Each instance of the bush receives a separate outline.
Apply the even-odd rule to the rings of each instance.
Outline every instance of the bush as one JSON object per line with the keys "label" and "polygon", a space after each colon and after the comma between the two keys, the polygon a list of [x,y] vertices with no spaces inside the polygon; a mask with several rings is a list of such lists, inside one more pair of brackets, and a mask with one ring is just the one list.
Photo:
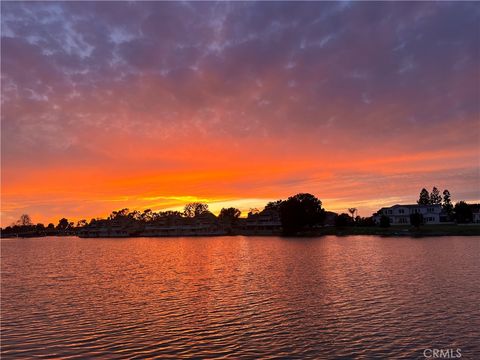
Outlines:
{"label": "bush", "polygon": [[343,227],[353,225],[353,221],[350,215],[346,214],[347,213],[342,213],[335,218],[335,226],[338,227]]}
{"label": "bush", "polygon": [[423,215],[419,213],[415,213],[410,215],[410,221],[411,225],[412,225],[418,228],[421,225],[423,225],[424,221]]}
{"label": "bush", "polygon": [[384,215],[382,215],[380,219],[380,227],[385,228],[390,227],[390,218],[388,216]]}

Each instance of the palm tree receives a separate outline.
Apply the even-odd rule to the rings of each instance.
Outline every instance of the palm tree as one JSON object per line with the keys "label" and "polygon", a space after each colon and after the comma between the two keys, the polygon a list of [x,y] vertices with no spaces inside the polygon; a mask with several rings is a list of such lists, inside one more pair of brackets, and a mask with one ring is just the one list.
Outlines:
{"label": "palm tree", "polygon": [[348,210],[352,217],[352,220],[355,221],[354,215],[357,211],[357,208],[349,208]]}

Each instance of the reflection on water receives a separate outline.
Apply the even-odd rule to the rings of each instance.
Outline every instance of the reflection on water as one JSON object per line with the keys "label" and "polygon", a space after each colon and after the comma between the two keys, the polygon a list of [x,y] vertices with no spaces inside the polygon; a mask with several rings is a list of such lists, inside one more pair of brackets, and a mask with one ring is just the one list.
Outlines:
{"label": "reflection on water", "polygon": [[312,239],[286,239],[271,237],[256,237],[93,239],[63,238],[1,240],[1,305],[2,359],[43,356],[77,358],[95,357],[108,358],[182,357],[279,358],[423,358],[423,350],[428,348],[461,349],[464,359],[480,358],[480,237],[408,238],[381,238],[373,237],[328,237]]}

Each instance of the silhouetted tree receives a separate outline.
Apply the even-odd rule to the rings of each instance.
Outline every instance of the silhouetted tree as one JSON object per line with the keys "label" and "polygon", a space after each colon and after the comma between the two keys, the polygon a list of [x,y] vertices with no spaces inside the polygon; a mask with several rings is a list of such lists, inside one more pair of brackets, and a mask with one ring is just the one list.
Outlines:
{"label": "silhouetted tree", "polygon": [[354,215],[356,211],[357,213],[357,209],[355,208],[349,208],[348,211],[351,215],[353,222],[354,220]]}
{"label": "silhouetted tree", "polygon": [[439,190],[435,187],[434,186],[430,195],[430,204],[435,205],[440,205],[442,202],[442,198],[441,198]]}
{"label": "silhouetted tree", "polygon": [[345,213],[342,213],[335,218],[335,226],[338,227],[344,227],[348,226],[353,225],[353,220],[351,216]]}
{"label": "silhouetted tree", "polygon": [[381,215],[380,220],[379,226],[383,228],[390,227],[390,219],[389,217],[385,215]]}
{"label": "silhouetted tree", "polygon": [[269,210],[280,211],[280,206],[282,205],[283,201],[284,200],[278,200],[276,201],[268,202],[264,209],[265,210]]}
{"label": "silhouetted tree", "polygon": [[130,212],[128,208],[123,208],[123,209],[116,211],[111,211],[113,212],[109,215],[108,220],[119,220],[128,218],[130,216]]}
{"label": "silhouetted tree", "polygon": [[81,219],[83,220],[79,220],[77,223],[77,226],[75,227],[81,228],[79,227],[83,227],[87,225],[87,221],[85,219]]}
{"label": "silhouetted tree", "polygon": [[430,203],[430,196],[428,192],[425,188],[423,188],[420,193],[419,198],[420,199],[416,202],[420,205],[429,205]]}
{"label": "silhouetted tree", "polygon": [[280,206],[280,218],[283,230],[285,234],[290,235],[295,234],[304,229],[311,226],[322,223],[325,213],[322,207],[321,201],[311,194],[305,193],[301,193],[288,198],[288,200],[282,202]]}
{"label": "silhouetted tree", "polygon": [[410,214],[410,221],[411,225],[417,227],[415,228],[419,228],[421,224],[422,226],[424,222],[424,220],[423,215],[420,213],[412,213],[414,214]]}
{"label": "silhouetted tree", "polygon": [[174,211],[168,210],[166,211],[162,211],[158,213],[158,216],[161,218],[177,217],[181,217],[185,214],[183,213],[178,211]]}
{"label": "silhouetted tree", "polygon": [[141,221],[142,219],[142,213],[140,211],[136,210],[129,212],[127,216],[130,221],[132,220],[135,221]]}
{"label": "silhouetted tree", "polygon": [[472,210],[470,206],[464,201],[459,201],[461,202],[456,203],[454,208],[455,220],[459,223],[467,223],[472,222],[473,216]]}
{"label": "silhouetted tree", "polygon": [[69,226],[69,224],[68,219],[64,218],[60,219],[58,224],[57,227],[58,230],[66,230]]}
{"label": "silhouetted tree", "polygon": [[184,206],[184,215],[187,217],[195,217],[203,213],[208,211],[208,205],[204,203],[194,202],[195,203],[190,203]]}
{"label": "silhouetted tree", "polygon": [[450,193],[446,188],[443,192],[443,204],[442,206],[444,211],[450,216],[452,215],[453,211],[453,205],[451,201],[451,197]]}
{"label": "silhouetted tree", "polygon": [[19,219],[18,221],[17,219],[16,225],[23,226],[28,226],[33,225],[33,224],[29,215],[27,214],[22,214]]}
{"label": "silhouetted tree", "polygon": [[218,217],[220,220],[232,222],[240,217],[241,213],[242,212],[238,209],[231,207],[229,208],[222,208],[220,212]]}
{"label": "silhouetted tree", "polygon": [[256,208],[250,208],[247,216],[250,217],[258,214],[259,212],[260,211]]}
{"label": "silhouetted tree", "polygon": [[227,234],[231,234],[233,231],[233,227],[236,223],[241,214],[241,210],[231,207],[229,208],[222,208],[219,214],[218,219],[222,222],[224,226],[226,226],[225,230],[227,231]]}
{"label": "silhouetted tree", "polygon": [[45,229],[45,234],[50,235],[54,235],[56,233],[55,226],[53,223],[49,223]]}
{"label": "silhouetted tree", "polygon": [[153,220],[155,215],[153,211],[150,209],[146,209],[141,215],[141,220],[144,222],[149,222]]}
{"label": "silhouetted tree", "polygon": [[355,226],[375,226],[375,222],[373,218],[374,217],[363,217],[357,216],[355,219]]}

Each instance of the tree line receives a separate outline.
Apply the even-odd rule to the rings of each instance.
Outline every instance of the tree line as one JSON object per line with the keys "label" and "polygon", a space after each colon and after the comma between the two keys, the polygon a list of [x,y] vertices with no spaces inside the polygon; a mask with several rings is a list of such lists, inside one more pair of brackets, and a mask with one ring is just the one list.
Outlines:
{"label": "tree line", "polygon": [[459,201],[454,206],[451,200],[451,195],[448,189],[444,190],[441,197],[438,188],[434,186],[430,193],[424,188],[420,191],[419,198],[417,202],[420,205],[441,205],[444,212],[450,219],[458,223],[469,223],[473,221],[473,212],[480,210],[480,204],[469,204],[464,201]]}
{"label": "tree line", "polygon": [[[146,224],[161,220],[188,219],[195,219],[207,215],[214,218],[225,226],[235,226],[241,215],[241,211],[235,207],[222,208],[218,216],[211,213],[207,203],[194,202],[185,205],[183,211],[154,211],[147,209],[142,212],[137,210],[131,211],[127,208],[114,211],[105,219],[79,220],[76,224],[65,218],[60,219],[57,225],[51,223],[46,226],[40,223],[35,225],[28,214],[24,214],[13,224],[2,230],[2,236],[21,234],[25,236],[58,235],[73,235],[86,226],[94,226],[98,221]],[[284,235],[292,235],[312,231],[318,227],[328,225],[339,227],[358,226],[377,226],[386,227],[390,225],[390,219],[386,216],[381,216],[379,225],[375,223],[373,216],[367,217],[360,217],[356,208],[347,208],[348,213],[339,214],[327,211],[322,206],[322,201],[310,193],[299,193],[286,199],[269,202],[261,212],[257,209],[250,209],[247,215],[247,219],[252,219],[266,213],[274,213],[279,218]],[[430,193],[424,188],[420,192],[417,204],[422,205],[441,205],[443,210],[451,220],[460,223],[473,222],[473,212],[480,209],[480,204],[468,204],[463,201],[458,202],[453,206],[449,190],[444,190],[441,197],[438,188],[434,187]],[[410,220],[412,225],[419,226],[424,222],[420,214],[412,214]]]}
{"label": "tree line", "polygon": [[[79,220],[76,224],[66,218],[60,219],[57,225],[50,223],[46,226],[42,223],[34,224],[31,218],[28,214],[22,214],[18,220],[2,230],[2,235],[5,236],[20,234],[24,236],[66,235],[74,235],[81,229],[88,226],[93,226],[100,222],[105,222],[137,223],[141,223],[145,224],[157,221],[161,219],[165,219],[169,220],[177,218],[190,219],[194,219],[206,214],[214,215],[209,210],[208,204],[198,202],[194,202],[185,205],[183,212],[177,211],[161,211],[155,212],[148,208],[142,212],[137,210],[130,211],[127,207],[113,212],[105,219],[99,218],[92,218],[89,222],[85,219]],[[241,216],[241,210],[231,207],[229,208],[222,208],[218,217],[214,217],[225,224],[232,224]],[[259,212],[255,209],[252,209],[251,213]]]}
{"label": "tree line", "polygon": [[442,205],[443,210],[450,215],[453,211],[454,207],[451,200],[451,194],[446,188],[443,192],[443,199],[437,187],[434,186],[430,193],[424,188],[420,191],[419,198],[417,201],[417,204],[422,205]]}

